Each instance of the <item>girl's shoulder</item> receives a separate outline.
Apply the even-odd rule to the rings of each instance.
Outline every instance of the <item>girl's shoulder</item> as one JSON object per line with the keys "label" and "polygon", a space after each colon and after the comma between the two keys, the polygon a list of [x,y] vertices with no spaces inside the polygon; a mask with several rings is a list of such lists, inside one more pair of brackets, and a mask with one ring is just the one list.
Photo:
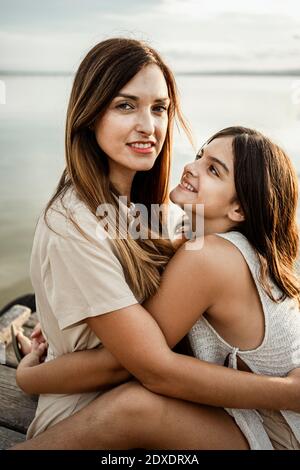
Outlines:
{"label": "girl's shoulder", "polygon": [[226,240],[213,234],[187,242],[178,250],[169,263],[164,274],[164,280],[169,282],[172,285],[181,285],[181,289],[185,289],[187,297],[195,302],[195,296],[199,296],[197,299],[199,306],[202,305],[203,311],[214,304],[221,294],[223,298],[230,296],[236,291],[247,276],[247,268],[241,254],[234,245],[232,245]]}
{"label": "girl's shoulder", "polygon": [[[240,270],[248,266],[240,246],[243,242],[248,248],[249,243],[245,237],[238,232],[229,232],[225,234],[210,234],[185,243],[181,250],[184,256],[190,259],[191,263],[197,268],[202,269],[204,266],[210,273],[218,278],[224,279],[236,274]],[[237,243],[238,239],[241,243]]]}
{"label": "girl's shoulder", "polygon": [[245,236],[238,232],[229,232],[225,233],[217,233],[206,235],[202,237],[197,237],[196,239],[190,240],[185,243],[185,247],[186,251],[193,251],[201,256],[205,255],[209,257],[216,254],[221,255],[231,255],[236,252],[242,251],[240,246],[247,246],[247,248],[251,249],[248,241]]}

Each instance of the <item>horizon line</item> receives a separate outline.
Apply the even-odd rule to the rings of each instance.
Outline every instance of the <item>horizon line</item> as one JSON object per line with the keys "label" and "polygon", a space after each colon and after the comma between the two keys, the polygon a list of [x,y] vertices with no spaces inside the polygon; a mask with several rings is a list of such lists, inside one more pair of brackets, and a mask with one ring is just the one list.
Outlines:
{"label": "horizon line", "polygon": [[[274,69],[264,70],[251,69],[253,70],[235,69],[225,69],[223,70],[204,70],[198,71],[186,70],[182,70],[174,71],[174,74],[178,76],[300,76],[300,69],[290,69],[278,70]],[[67,76],[74,76],[76,72],[68,71],[58,71],[36,70],[0,70],[0,76]]]}

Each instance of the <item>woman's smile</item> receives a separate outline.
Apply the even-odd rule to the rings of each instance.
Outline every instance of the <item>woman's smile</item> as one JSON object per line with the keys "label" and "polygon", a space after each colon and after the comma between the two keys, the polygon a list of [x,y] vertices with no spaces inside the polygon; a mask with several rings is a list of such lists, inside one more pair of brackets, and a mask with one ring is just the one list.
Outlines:
{"label": "woman's smile", "polygon": [[129,196],[133,179],[136,172],[141,171],[148,171],[152,169],[163,147],[166,138],[168,127],[168,108],[170,101],[166,80],[162,71],[156,64],[149,64],[141,69],[117,94],[113,99],[103,115],[96,121],[95,132],[97,143],[106,156],[108,163],[110,180],[117,190]]}
{"label": "woman's smile", "polygon": [[137,142],[133,142],[126,144],[134,153],[145,154],[152,154],[155,150],[155,142],[153,141],[135,141]]}

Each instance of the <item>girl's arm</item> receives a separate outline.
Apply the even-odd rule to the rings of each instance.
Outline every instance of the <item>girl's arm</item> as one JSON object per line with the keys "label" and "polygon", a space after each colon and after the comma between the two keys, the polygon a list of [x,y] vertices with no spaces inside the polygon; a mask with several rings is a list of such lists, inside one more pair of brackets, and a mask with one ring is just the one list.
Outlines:
{"label": "girl's arm", "polygon": [[[165,271],[159,291],[147,304],[153,319],[141,305],[136,305],[113,312],[88,319],[88,323],[116,359],[127,369],[147,388],[157,393],[196,402],[215,406],[245,408],[300,409],[300,383],[297,374],[284,378],[262,376],[246,372],[238,371],[177,354],[170,350],[190,329],[202,313],[208,309],[220,293],[220,286],[224,280],[222,270],[216,267],[215,245],[208,240],[202,250],[195,250],[196,246],[189,245],[190,251],[186,251],[184,247],[173,257]],[[81,382],[94,371],[99,378],[100,363],[90,367],[87,359],[85,366],[81,365]]]}
{"label": "girl's arm", "polygon": [[[160,293],[169,294],[169,302],[163,314],[169,319],[168,345],[154,318],[140,305],[136,305],[93,318],[89,318],[87,322],[104,344],[121,363],[127,369],[148,389],[158,394],[214,406],[244,408],[300,409],[299,380],[296,387],[294,378],[278,378],[262,376],[226,368],[215,364],[211,364],[194,358],[177,354],[169,348],[187,332],[203,312],[207,310],[219,293],[221,276],[210,263],[211,257],[210,247],[206,249],[191,252],[189,257],[181,249],[171,261],[165,272],[157,299],[159,299]],[[151,308],[155,309],[155,301]]]}
{"label": "girl's arm", "polygon": [[[34,340],[37,338],[39,343],[45,343],[39,322],[34,329],[31,338],[31,346],[28,338],[19,333],[23,349],[26,341],[26,349],[29,350],[18,366],[16,374],[16,380],[19,387],[25,392],[29,394],[54,393],[82,393],[102,389],[106,389],[119,384],[129,379],[132,375],[125,369],[121,365],[108,350],[102,347],[93,349],[88,351],[76,351],[76,353],[68,353],[45,363],[42,360],[42,354]],[[173,246],[177,251],[187,240],[184,233],[179,233],[173,241]]]}

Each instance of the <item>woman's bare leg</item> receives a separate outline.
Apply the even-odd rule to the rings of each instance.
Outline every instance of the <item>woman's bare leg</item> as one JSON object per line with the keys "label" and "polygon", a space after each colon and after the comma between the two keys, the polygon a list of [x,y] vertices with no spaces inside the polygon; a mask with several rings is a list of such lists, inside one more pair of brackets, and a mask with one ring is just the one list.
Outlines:
{"label": "woman's bare leg", "polygon": [[199,405],[158,395],[149,391],[136,382],[128,382],[106,393],[94,401],[81,411],[59,423],[33,439],[17,445],[14,449],[124,449],[137,448],[152,449],[249,449],[247,441],[231,417],[222,409]]}

